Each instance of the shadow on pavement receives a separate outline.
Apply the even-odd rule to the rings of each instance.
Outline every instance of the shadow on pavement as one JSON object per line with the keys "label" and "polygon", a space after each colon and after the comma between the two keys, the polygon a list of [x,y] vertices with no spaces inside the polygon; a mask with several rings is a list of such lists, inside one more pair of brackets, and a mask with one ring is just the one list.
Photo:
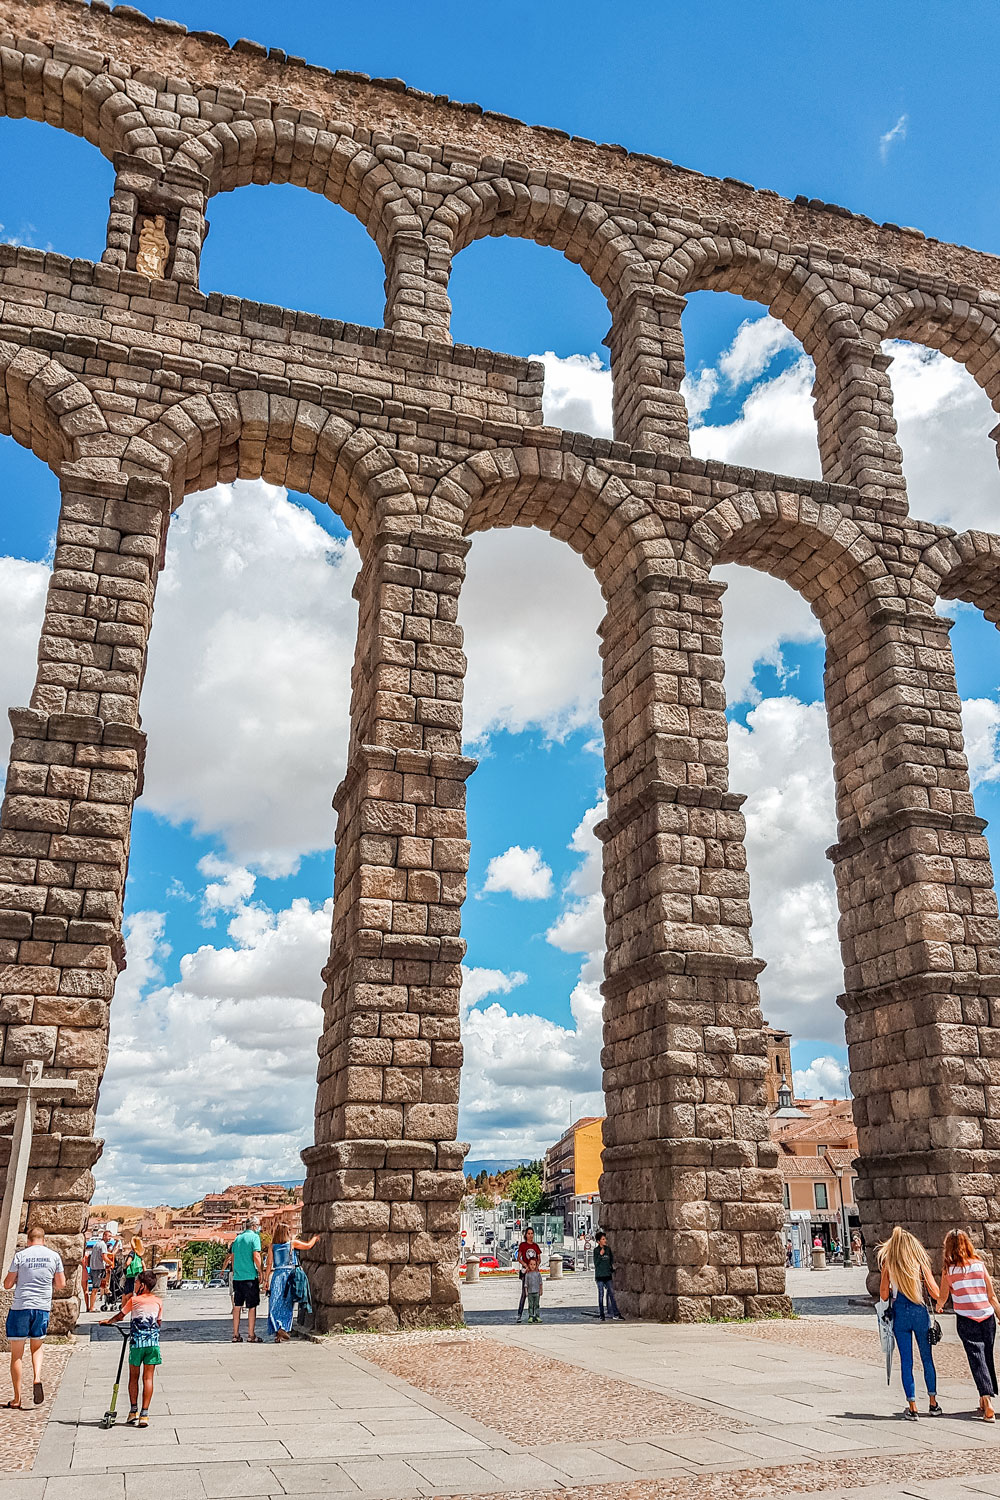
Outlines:
{"label": "shadow on pavement", "polygon": [[[232,1337],[231,1317],[178,1319],[166,1315],[161,1332],[161,1338],[164,1344],[175,1341],[203,1343],[229,1343]],[[98,1323],[90,1326],[91,1342],[107,1342],[113,1340],[117,1345],[120,1337],[116,1326],[102,1327]],[[257,1327],[260,1332],[260,1320]]]}

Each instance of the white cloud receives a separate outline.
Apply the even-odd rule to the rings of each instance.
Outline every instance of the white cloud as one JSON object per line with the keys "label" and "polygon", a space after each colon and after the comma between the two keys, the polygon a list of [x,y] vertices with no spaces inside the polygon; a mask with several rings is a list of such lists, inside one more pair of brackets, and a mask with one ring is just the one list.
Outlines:
{"label": "white cloud", "polygon": [[462,975],[462,1003],[463,1011],[476,1005],[490,994],[506,994],[526,983],[528,976],[520,971],[507,972],[497,969],[463,966]]}
{"label": "white cloud", "polygon": [[[814,375],[813,363],[804,355],[771,379],[754,386],[745,399],[740,416],[729,424],[692,426],[691,449],[695,456],[808,478],[821,478],[815,420],[812,407],[811,391]],[[761,322],[769,325],[772,320],[765,317]]]}
{"label": "white cloud", "polygon": [[328,958],[333,902],[318,908],[299,898],[282,912],[253,907],[251,921],[242,925],[239,912],[229,927],[236,947],[203,946],[181,958],[179,981],[163,984],[163,968],[169,956],[162,913],[136,912],[126,924],[129,965],[119,980],[113,1010],[110,1064],[102,1087],[99,1129],[109,1143],[98,1168],[102,1190],[135,1202],[186,1201],[231,1181],[302,1177],[299,1152],[311,1139],[317,1040],[322,1026],[320,969]]}
{"label": "white cloud", "polygon": [[594,833],[594,825],[607,815],[607,801],[602,797],[595,806],[588,810],[575,830],[568,846],[583,857],[568,881],[564,909],[546,933],[547,941],[564,952],[587,954],[593,971],[599,973],[605,945],[605,931],[602,887],[602,847]]}
{"label": "white cloud", "polygon": [[730,786],[746,795],[746,842],[751,883],[754,950],[768,964],[759,981],[766,1019],[797,1034],[841,1043],[844,1025],[834,997],[843,989],[843,971],[837,936],[837,907],[832,872],[824,852],[836,835],[831,758],[824,706],[785,697],[766,699],[747,715],[747,726],[730,724]]}
{"label": "white cloud", "polygon": [[8,556],[0,558],[0,638],[3,642],[3,650],[0,654],[0,698],[4,707],[0,724],[0,775],[5,775],[12,736],[5,710],[7,706],[27,706],[34,685],[38,646],[50,569],[45,563],[28,561]]}
{"label": "white cloud", "polygon": [[552,870],[543,860],[538,849],[533,847],[526,849],[516,845],[489,860],[483,889],[484,893],[509,893],[520,901],[545,899],[551,896],[553,891]]}
{"label": "white cloud", "polygon": [[970,779],[973,789],[982,784],[997,782],[1000,777],[1000,703],[988,698],[963,700],[962,707],[962,719],[966,753],[968,758]]}
{"label": "white cloud", "polygon": [[911,514],[960,529],[977,528],[994,531],[1000,528],[1000,485],[995,444],[987,436],[998,419],[987,396],[966,369],[940,352],[899,340],[886,342],[884,348],[893,361],[889,371]]}
{"label": "white cloud", "polygon": [[220,912],[235,912],[252,896],[256,883],[256,876],[245,867],[233,865],[211,853],[199,860],[198,869],[203,876],[216,877],[205,887],[200,905],[204,916],[212,922]]}
{"label": "white cloud", "polygon": [[460,608],[469,668],[464,713],[466,741],[475,747],[493,730],[502,728],[516,733],[536,726],[555,741],[575,730],[599,724],[600,677],[597,628],[605,612],[601,591],[592,572],[569,546],[535,529],[515,528],[475,536],[469,555]]}
{"label": "white cloud", "polygon": [[745,565],[727,564],[715,568],[713,577],[728,584],[723,600],[723,641],[725,672],[725,689],[728,703],[759,702],[761,695],[753,680],[758,665],[773,666],[783,686],[793,678],[795,672],[787,667],[783,647],[792,643],[815,643],[822,640],[822,631],[818,620],[805,600],[785,582]]}
{"label": "white cloud", "polygon": [[574,354],[564,358],[549,351],[530,356],[544,364],[543,409],[544,422],[548,425],[610,438],[612,434],[612,389],[611,374],[598,353]]}
{"label": "white cloud", "polygon": [[793,333],[779,320],[769,315],[745,320],[740,326],[730,345],[719,358],[718,368],[731,387],[738,387],[755,379],[765,370],[778,353],[791,349],[801,349],[799,342]]}
{"label": "white cloud", "polygon": [[289,501],[284,491],[258,481],[220,487],[187,499],[172,521],[165,569],[159,583],[142,708],[149,743],[144,805],[176,822],[192,821],[196,831],[220,836],[234,864],[252,865],[271,875],[290,873],[302,854],[329,847],[333,837],[332,795],[343,773],[347,742],[350,669],[354,653],[356,606],[349,595],[359,563],[353,545],[333,540],[305,509]]}
{"label": "white cloud", "polygon": [[696,424],[712,404],[720,388],[719,374],[713,367],[707,367],[694,374],[686,374],[681,384],[681,391],[684,398],[690,422]]}
{"label": "white cloud", "polygon": [[796,1097],[806,1099],[823,1099],[846,1098],[850,1096],[848,1068],[833,1057],[821,1056],[813,1059],[806,1069],[793,1071],[793,1092]]}
{"label": "white cloud", "polygon": [[904,141],[907,135],[908,115],[904,112],[898,118],[894,125],[887,131],[879,137],[879,144],[880,156],[883,162],[887,160],[890,149],[896,141]]}

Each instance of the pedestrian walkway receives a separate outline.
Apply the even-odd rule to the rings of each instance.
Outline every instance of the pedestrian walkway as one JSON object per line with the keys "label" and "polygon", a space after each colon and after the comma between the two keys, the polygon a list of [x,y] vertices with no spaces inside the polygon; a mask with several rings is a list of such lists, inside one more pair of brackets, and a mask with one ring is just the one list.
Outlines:
{"label": "pedestrian walkway", "polygon": [[226,1294],[204,1291],[170,1293],[151,1425],[147,1431],[98,1425],[109,1399],[120,1344],[115,1330],[85,1326],[58,1392],[32,1473],[0,1479],[0,1500],[217,1500],[227,1497],[409,1496],[562,1495],[564,1500],[720,1500],[724,1496],[820,1495],[945,1500],[1000,1494],[1000,1433],[973,1419],[976,1397],[949,1319],[942,1347],[944,1420],[902,1423],[900,1390],[884,1385],[872,1315],[851,1301],[863,1295],[863,1276],[838,1285],[832,1272],[822,1294],[834,1313],[769,1326],[600,1323],[593,1314],[593,1283],[582,1277],[546,1285],[541,1325],[515,1324],[516,1285],[487,1282],[464,1291],[472,1328],[466,1333],[342,1336],[319,1344],[297,1339],[282,1346],[231,1344]]}

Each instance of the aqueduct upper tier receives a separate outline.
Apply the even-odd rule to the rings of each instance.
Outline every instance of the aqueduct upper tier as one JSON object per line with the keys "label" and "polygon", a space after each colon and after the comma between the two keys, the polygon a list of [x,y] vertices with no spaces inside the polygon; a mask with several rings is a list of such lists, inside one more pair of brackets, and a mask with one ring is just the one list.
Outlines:
{"label": "aqueduct upper tier", "polygon": [[[909,516],[882,339],[898,333],[959,359],[1000,408],[1000,260],[824,204],[777,195],[357,74],[332,73],[281,53],[83,0],[0,0],[0,113],[41,120],[84,137],[114,164],[116,178],[102,263],[0,246],[0,429],[33,450],[61,479],[59,530],[31,706],[10,710],[15,733],[0,827],[0,1031],[6,1071],[30,1056],[78,1084],[73,1104],[40,1107],[25,1210],[77,1266],[99,1144],[93,1130],[117,968],[132,807],[142,780],[141,680],[169,517],[188,491],[260,474],[331,504],[349,525],[362,555],[348,770],[339,790],[332,956],[326,969],[314,1144],[306,1151],[306,1230],[321,1233],[310,1266],[320,1327],[436,1323],[457,1316],[456,1246],[464,1148],[458,1141],[460,921],[467,865],[459,601],[470,534],[501,525],[540,526],[575,549],[598,576],[607,604],[602,636],[608,813],[601,826],[606,904],[604,1217],[624,1269],[625,1311],[680,1320],[784,1308],[781,1188],[764,1112],[765,1055],[738,789],[728,787],[719,562],[739,560],[785,579],[810,602],[825,630],[827,703],[838,796],[836,867],[863,1218],[870,1242],[897,1221],[933,1240],[955,1221],[969,1224],[992,1262],[1000,1245],[1000,952],[992,871],[969,785],[947,621],[934,612],[939,596],[963,598],[1000,618],[1000,537],[950,531]],[[448,283],[453,256],[485,234],[525,236],[560,250],[602,289],[609,306],[615,440],[545,427],[540,365],[450,343]],[[684,293],[723,288],[760,302],[797,334],[813,359],[822,483],[692,459],[681,382]],[[386,261],[385,328],[371,330],[198,289],[199,258],[214,193],[290,180],[358,215]],[[72,1277],[55,1326],[76,1320]]]}

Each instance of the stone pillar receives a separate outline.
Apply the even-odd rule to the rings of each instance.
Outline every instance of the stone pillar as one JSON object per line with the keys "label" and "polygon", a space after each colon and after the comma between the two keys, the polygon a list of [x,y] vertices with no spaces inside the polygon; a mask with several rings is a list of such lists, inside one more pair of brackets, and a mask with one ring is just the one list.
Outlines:
{"label": "stone pillar", "polygon": [[935,1258],[947,1230],[956,1224],[968,1228],[994,1268],[1000,1269],[1000,1211],[995,1190],[1000,1167],[1000,963],[996,899],[983,821],[975,816],[963,749],[960,706],[948,636],[951,622],[900,598],[877,603],[867,618],[837,627],[828,638],[827,696],[838,783],[838,842],[831,850],[840,901],[846,992],[838,1001],[844,1010],[860,1150],[857,1196],[869,1250],[898,1222],[919,1234]]}
{"label": "stone pillar", "polygon": [[[138,696],[169,492],[158,481],[77,478],[67,468],[31,708],[11,709],[14,737],[0,823],[0,1042],[3,1068],[19,1068],[25,1057],[42,1057],[47,1077],[77,1080],[71,1104],[38,1104],[26,1194],[28,1222],[40,1222],[67,1263],[68,1283],[54,1310],[53,1329],[71,1329],[78,1314],[78,1271],[93,1180],[90,1169],[101,1152],[93,1133],[98,1090],[106,1059],[110,999],[124,956],[121,921],[132,806],[140,789],[145,738],[138,726]],[[9,1158],[10,1110],[0,1108],[0,1162]]]}
{"label": "stone pillar", "polygon": [[613,425],[615,439],[639,448],[681,457],[690,454],[688,416],[681,388],[685,372],[681,318],[687,299],[669,290],[641,284],[625,291],[611,304],[612,328],[604,342],[610,351],[613,384]]}
{"label": "stone pillar", "polygon": [[468,865],[464,783],[476,763],[461,756],[461,701],[465,663],[457,611],[467,540],[414,531],[378,537],[355,585],[360,605],[358,645],[352,681],[352,727],[347,774],[334,799],[338,814],[333,935],[325,988],[314,1145],[305,1151],[304,1231],[321,1233],[320,1246],[307,1254],[317,1326],[390,1328],[461,1321],[458,1276],[459,1236],[465,1145],[456,1142],[460,1067],[461,909]]}
{"label": "stone pillar", "polygon": [[451,306],[448,289],[452,258],[451,247],[444,241],[427,238],[415,230],[395,232],[389,244],[386,263],[384,326],[395,332],[446,343],[452,343],[450,328]]}
{"label": "stone pillar", "polygon": [[741,797],[728,791],[720,583],[680,576],[666,565],[645,562],[612,599],[602,628],[608,817],[596,830],[604,845],[604,892],[608,933],[603,1057],[606,1112],[600,1220],[614,1243],[622,1278],[615,1288],[626,1313],[676,1321],[785,1311],[783,1209],[776,1148],[769,1141],[765,1094],[766,1042],[755,977],[764,965],[753,957]]}
{"label": "stone pillar", "polygon": [[142,220],[162,216],[170,249],[164,273],[165,277],[192,286],[198,286],[201,249],[208,230],[206,208],[209,192],[209,180],[188,167],[173,163],[163,166],[121,152],[115,155],[116,178],[114,194],[110,202],[107,243],[102,261],[123,270],[135,270]]}
{"label": "stone pillar", "polygon": [[813,393],[822,471],[826,481],[854,486],[860,490],[864,501],[890,513],[907,514],[907,503],[901,451],[897,442],[891,388],[887,372],[892,357],[882,353],[880,345],[863,340],[856,330],[850,335],[842,335],[815,351],[816,371]]}

